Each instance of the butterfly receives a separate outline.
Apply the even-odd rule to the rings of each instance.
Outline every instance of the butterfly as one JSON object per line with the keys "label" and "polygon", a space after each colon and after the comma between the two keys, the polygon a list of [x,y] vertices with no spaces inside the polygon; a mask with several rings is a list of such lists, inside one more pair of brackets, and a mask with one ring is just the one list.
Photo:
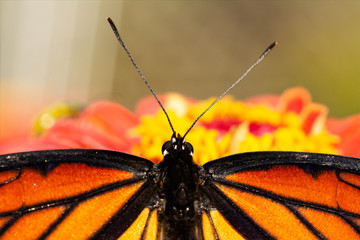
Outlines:
{"label": "butterfly", "polygon": [[[211,161],[201,166],[194,164],[192,158],[195,149],[185,139],[195,122],[183,136],[175,132],[169,120],[173,133],[169,141],[162,145],[163,161],[157,164],[143,158],[124,153],[105,150],[83,149],[49,150],[0,155],[0,239],[175,239],[354,239],[360,239],[360,159],[336,155],[299,152],[253,152],[237,154]],[[123,42],[117,32],[115,25],[109,20],[114,32],[138,71],[137,67]],[[261,60],[274,45],[272,45],[260,56]],[[209,109],[211,105],[197,120]]]}

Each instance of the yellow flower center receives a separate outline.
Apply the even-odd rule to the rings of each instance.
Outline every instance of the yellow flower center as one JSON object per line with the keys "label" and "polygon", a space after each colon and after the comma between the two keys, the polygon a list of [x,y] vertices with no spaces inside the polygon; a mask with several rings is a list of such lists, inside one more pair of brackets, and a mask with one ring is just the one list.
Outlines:
{"label": "yellow flower center", "polygon": [[[335,154],[340,153],[335,149],[338,142],[337,136],[331,135],[324,126],[314,134],[308,134],[303,131],[301,116],[292,112],[282,112],[265,105],[252,105],[239,101],[235,101],[230,97],[226,97],[219,102],[208,112],[204,115],[186,137],[186,141],[192,144],[194,148],[194,163],[201,165],[212,160],[229,155],[242,152],[257,151],[296,151],[330,153]],[[140,123],[136,128],[131,131],[132,136],[139,140],[137,144],[133,147],[133,153],[142,156],[155,162],[161,161],[163,157],[161,151],[162,144],[170,139],[172,133],[168,123],[163,113],[160,110],[157,114],[142,116]],[[201,101],[195,104],[188,104],[186,111],[182,111],[181,116],[176,114],[178,111],[174,103],[169,110],[169,115],[174,125],[175,130],[181,134],[185,133],[192,123],[213,100]],[[184,104],[179,104],[179,106],[184,106]]]}

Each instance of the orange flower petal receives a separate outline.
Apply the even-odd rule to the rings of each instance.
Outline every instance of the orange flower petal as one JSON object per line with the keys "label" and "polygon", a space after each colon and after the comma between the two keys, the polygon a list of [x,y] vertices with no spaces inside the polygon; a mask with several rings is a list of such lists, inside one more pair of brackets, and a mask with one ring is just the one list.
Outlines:
{"label": "orange flower petal", "polygon": [[359,157],[360,159],[360,147],[359,149],[360,143],[360,129],[356,129],[358,130],[355,132],[350,136],[349,136],[341,141],[339,145],[339,147],[344,155],[356,157]]}
{"label": "orange flower petal", "polygon": [[337,119],[333,118],[329,119],[328,120],[326,124],[330,132],[339,135],[343,138],[347,138],[347,136],[351,135],[358,129],[360,129],[360,114],[356,115],[355,115],[342,119]]}
{"label": "orange flower petal", "polygon": [[264,104],[271,107],[272,108],[276,108],[277,105],[280,98],[278,95],[263,95],[259,96],[247,98],[246,100],[243,101],[249,104],[256,105],[260,104]]}
{"label": "orange flower petal", "polygon": [[291,88],[285,91],[284,91],[279,100],[278,107],[279,110],[283,112],[294,112],[298,114],[300,114],[305,107],[306,106],[311,102],[311,97],[308,91],[305,89],[301,87],[294,87],[296,88]]}
{"label": "orange flower petal", "polygon": [[356,115],[343,119],[329,119],[326,124],[330,132],[334,134],[339,135],[341,140],[338,147],[341,151],[343,155],[351,156],[356,157],[360,157],[360,114]]}

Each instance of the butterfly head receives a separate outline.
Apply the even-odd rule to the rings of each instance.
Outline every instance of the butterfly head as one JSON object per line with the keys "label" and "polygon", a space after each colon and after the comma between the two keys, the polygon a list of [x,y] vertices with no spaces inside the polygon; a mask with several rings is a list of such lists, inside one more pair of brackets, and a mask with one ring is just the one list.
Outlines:
{"label": "butterfly head", "polygon": [[178,134],[177,135],[174,133],[171,138],[171,140],[164,143],[162,147],[162,152],[164,157],[169,154],[173,154],[178,153],[192,156],[193,154],[193,146],[189,143],[185,141],[185,139]]}

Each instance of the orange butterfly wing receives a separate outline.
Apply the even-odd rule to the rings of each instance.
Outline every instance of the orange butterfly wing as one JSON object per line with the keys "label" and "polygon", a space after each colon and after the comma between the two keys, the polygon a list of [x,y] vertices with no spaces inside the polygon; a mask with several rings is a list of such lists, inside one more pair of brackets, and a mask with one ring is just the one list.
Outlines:
{"label": "orange butterfly wing", "polygon": [[[0,239],[88,239],[92,237],[107,239],[107,235],[112,234],[115,238],[117,233],[112,230],[106,230],[107,225],[112,226],[109,222],[115,215],[118,220],[123,232],[127,229],[143,210],[154,189],[150,187],[143,175],[152,165],[145,160],[124,154],[105,151],[85,150],[69,150],[59,150],[55,151],[48,151],[8,155],[6,159],[0,159],[2,170],[0,174]],[[130,211],[126,209],[130,202],[137,206]],[[112,160],[123,157],[124,161]],[[93,234],[99,232],[100,235]]]}
{"label": "orange butterfly wing", "polygon": [[[157,239],[161,234],[158,229],[158,214],[159,208],[150,203],[157,186],[153,181],[155,177],[149,171],[154,165],[146,160],[126,154],[106,151],[88,150],[58,150],[15,154],[0,156],[0,239]],[[235,155],[211,162],[203,166],[203,171],[199,172],[203,181],[199,187],[201,198],[200,230],[204,239],[360,239],[360,163],[358,159],[331,155],[283,152],[261,152]]]}
{"label": "orange butterfly wing", "polygon": [[[209,164],[204,168],[213,174],[213,183],[209,183],[205,188],[211,200],[214,204],[214,209],[203,215],[203,224],[208,226],[214,232],[204,239],[212,239],[216,235],[221,239],[225,239],[229,236],[240,239],[360,239],[360,186],[359,159],[338,156],[306,153],[272,152],[263,152],[234,155]],[[247,225],[247,229],[243,229],[240,224]],[[231,215],[237,213],[240,217],[236,218]],[[260,234],[256,238],[252,238],[253,234]]]}

